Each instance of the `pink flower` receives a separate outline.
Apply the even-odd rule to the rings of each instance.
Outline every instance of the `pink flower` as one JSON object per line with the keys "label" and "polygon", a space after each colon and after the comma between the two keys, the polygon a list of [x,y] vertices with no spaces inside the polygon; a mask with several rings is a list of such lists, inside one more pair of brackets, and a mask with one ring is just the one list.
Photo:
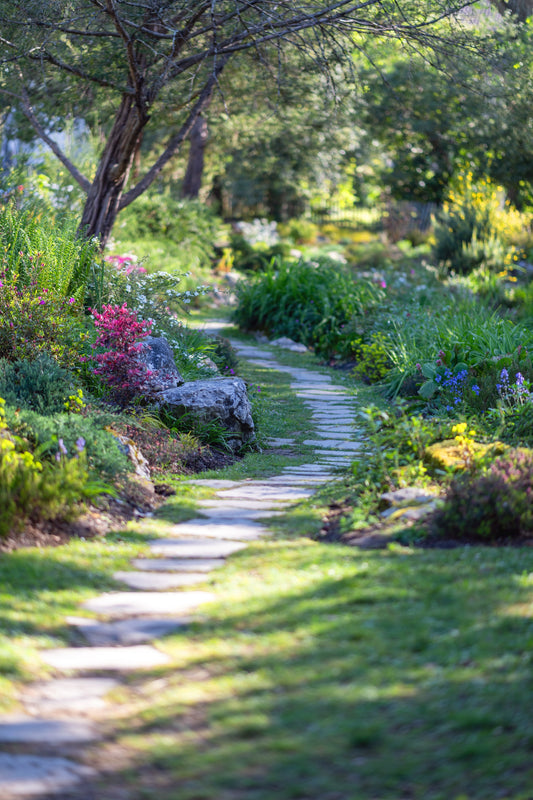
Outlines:
{"label": "pink flower", "polygon": [[386,289],[387,287],[386,281],[385,280],[381,280],[379,284],[381,288]]}

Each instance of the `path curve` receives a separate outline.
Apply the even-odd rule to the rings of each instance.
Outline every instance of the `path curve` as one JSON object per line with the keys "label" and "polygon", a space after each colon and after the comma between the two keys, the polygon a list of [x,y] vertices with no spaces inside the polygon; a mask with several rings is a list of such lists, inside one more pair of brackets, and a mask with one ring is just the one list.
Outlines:
{"label": "path curve", "polygon": [[[343,386],[334,384],[329,376],[303,367],[291,367],[279,364],[272,351],[230,340],[239,357],[255,365],[289,374],[293,391],[311,411],[315,429],[314,438],[304,441],[315,453],[308,464],[285,467],[279,475],[263,480],[230,481],[193,479],[194,483],[216,489],[216,498],[199,503],[204,517],[173,525],[169,536],[148,543],[153,557],[133,560],[131,571],[114,574],[127,590],[101,594],[82,605],[100,618],[73,617],[66,620],[87,642],[87,646],[43,650],[40,658],[57,672],[59,677],[26,687],[21,701],[26,713],[0,717],[0,799],[5,800],[24,798],[54,798],[83,784],[84,797],[95,797],[89,787],[99,776],[82,762],[87,745],[99,741],[107,710],[106,695],[120,684],[122,674],[166,664],[170,659],[151,642],[186,625],[197,608],[213,599],[210,593],[189,588],[205,581],[206,573],[221,567],[227,558],[253,541],[269,535],[268,527],[260,520],[314,494],[316,487],[333,478],[332,469],[349,465],[360,446],[354,426],[354,398]],[[273,446],[291,445],[292,440],[272,439]],[[9,752],[1,752],[3,744]]]}

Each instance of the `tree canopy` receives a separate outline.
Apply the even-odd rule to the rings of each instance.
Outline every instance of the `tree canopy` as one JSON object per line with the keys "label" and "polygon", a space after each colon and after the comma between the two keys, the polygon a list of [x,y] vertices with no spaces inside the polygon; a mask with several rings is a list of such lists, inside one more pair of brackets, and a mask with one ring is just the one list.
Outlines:
{"label": "tree canopy", "polygon": [[[166,0],[0,0],[1,41],[4,55],[0,58],[0,92],[22,111],[40,138],[47,143],[87,194],[80,229],[106,241],[118,212],[144,192],[178,151],[199,117],[210,103],[215,92],[224,97],[226,66],[230,61],[246,74],[246,58],[263,67],[272,82],[283,67],[283,52],[290,45],[325,70],[330,62],[349,58],[354,51],[361,50],[369,37],[395,37],[415,48],[451,48],[468,41],[468,30],[464,37],[443,23],[474,3],[470,0],[335,0]],[[54,109],[63,109],[66,102],[79,117],[86,118],[96,106],[105,120],[106,141],[93,180],[82,174],[54,140]],[[146,130],[157,129],[162,114],[173,119],[166,141],[160,144],[159,154],[133,185],[129,184],[131,168]]]}

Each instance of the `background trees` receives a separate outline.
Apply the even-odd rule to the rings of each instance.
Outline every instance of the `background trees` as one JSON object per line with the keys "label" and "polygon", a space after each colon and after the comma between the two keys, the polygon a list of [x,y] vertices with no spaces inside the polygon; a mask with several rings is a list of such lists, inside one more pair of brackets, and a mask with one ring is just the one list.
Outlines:
{"label": "background trees", "polygon": [[[200,115],[209,107],[215,93],[231,91],[224,76],[229,63],[242,74],[248,74],[247,58],[265,69],[268,81],[275,83],[283,65],[285,48],[289,45],[320,67],[349,56],[373,37],[397,37],[416,48],[457,45],[462,39],[456,31],[434,29],[434,24],[472,4],[469,0],[429,0],[425,2],[373,0],[364,3],[345,0],[335,2],[252,0],[218,0],[200,3],[195,0],[152,0],[146,2],[111,0],[72,0],[68,2],[0,1],[3,51],[0,89],[13,105],[24,114],[40,138],[49,145],[87,195],[80,228],[89,236],[98,235],[105,244],[118,212],[148,188],[183,145]],[[75,116],[89,121],[98,113],[105,139],[94,176],[83,174],[52,137],[67,109]],[[131,181],[132,168],[138,158],[144,137],[153,130],[154,158],[145,165],[135,181]],[[164,141],[157,136],[161,116],[171,121]]]}

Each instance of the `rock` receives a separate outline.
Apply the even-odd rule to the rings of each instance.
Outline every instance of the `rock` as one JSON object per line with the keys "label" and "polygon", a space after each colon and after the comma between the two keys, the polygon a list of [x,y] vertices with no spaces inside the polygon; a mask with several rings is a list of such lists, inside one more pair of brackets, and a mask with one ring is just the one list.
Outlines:
{"label": "rock", "polygon": [[278,337],[280,338],[271,341],[270,344],[289,350],[293,352],[298,352],[303,353],[308,352],[308,348],[304,345],[300,343],[298,343],[287,337]]}
{"label": "rock", "polygon": [[177,387],[183,384],[184,380],[176,367],[172,351],[167,341],[164,337],[156,337],[148,336],[142,341],[143,347],[137,357],[140,362],[144,364],[152,373],[147,380],[149,387],[154,391],[159,391]]}
{"label": "rock", "polygon": [[109,427],[105,429],[113,435],[120,449],[130,460],[135,468],[135,475],[140,478],[150,481],[151,476],[150,473],[149,463],[133,440],[128,437]]}
{"label": "rock", "polygon": [[432,502],[435,498],[435,492],[415,487],[406,487],[397,490],[384,493],[380,497],[380,501],[387,506],[400,506],[404,504],[413,505],[424,504]]}
{"label": "rock", "polygon": [[218,421],[228,433],[228,444],[235,452],[244,444],[253,440],[255,436],[250,402],[247,394],[245,382],[240,378],[217,378],[209,380],[201,380],[188,382],[177,388],[170,388],[158,394],[157,405],[173,416],[178,417],[188,415],[203,423]]}

